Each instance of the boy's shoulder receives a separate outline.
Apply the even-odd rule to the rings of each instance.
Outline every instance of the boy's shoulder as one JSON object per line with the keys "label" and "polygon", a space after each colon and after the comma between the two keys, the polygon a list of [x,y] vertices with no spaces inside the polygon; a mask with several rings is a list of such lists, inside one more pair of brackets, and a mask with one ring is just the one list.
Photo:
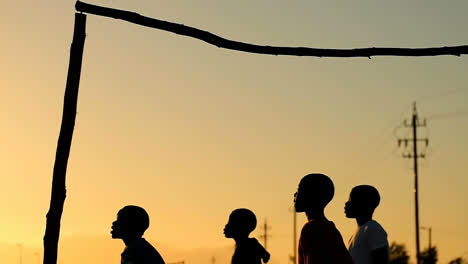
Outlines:
{"label": "boy's shoulder", "polygon": [[324,220],[314,221],[316,220],[311,220],[306,223],[303,228],[301,234],[301,240],[305,243],[312,243],[312,241],[320,241],[324,242],[333,243],[333,241],[337,241],[342,243],[342,237],[339,231],[335,225],[332,221]]}
{"label": "boy's shoulder", "polygon": [[143,238],[140,238],[127,246],[122,254],[122,258],[128,261],[136,261],[136,263],[140,263],[137,261],[151,260],[155,263],[164,263],[163,259],[159,252],[147,241]]}
{"label": "boy's shoulder", "polygon": [[316,231],[333,230],[337,230],[335,225],[334,222],[326,220],[311,220],[307,222],[306,222],[303,227],[303,231]]}
{"label": "boy's shoulder", "polygon": [[383,228],[381,224],[374,220],[371,220],[367,222],[360,228],[364,231],[367,232],[371,231],[370,232],[376,231],[380,232],[384,232],[386,233],[385,229]]}
{"label": "boy's shoulder", "polygon": [[262,258],[265,260],[269,258],[269,254],[258,241],[257,239],[253,238],[249,238],[236,246],[232,260],[232,263],[236,264],[241,263],[239,264],[254,263],[260,263]]}
{"label": "boy's shoulder", "polygon": [[243,246],[246,250],[254,252],[262,252],[266,250],[264,248],[256,238],[249,238]]}
{"label": "boy's shoulder", "polygon": [[244,241],[244,242],[240,244],[241,247],[246,248],[251,248],[259,246],[260,244],[256,238],[248,238],[248,239]]}
{"label": "boy's shoulder", "polygon": [[350,247],[359,247],[360,244],[365,243],[367,248],[371,250],[382,248],[388,248],[389,246],[387,233],[384,229],[378,222],[374,220],[370,220],[359,228],[358,232],[353,236],[351,237],[350,242]]}
{"label": "boy's shoulder", "polygon": [[252,237],[253,238],[249,238],[248,240],[250,244],[255,245],[260,244],[260,243],[257,239]]}
{"label": "boy's shoulder", "polygon": [[345,264],[352,263],[351,258],[344,244],[341,234],[332,221],[324,220],[315,221],[313,220],[306,223],[303,228],[299,242],[299,251],[303,256],[305,263],[324,263]]}

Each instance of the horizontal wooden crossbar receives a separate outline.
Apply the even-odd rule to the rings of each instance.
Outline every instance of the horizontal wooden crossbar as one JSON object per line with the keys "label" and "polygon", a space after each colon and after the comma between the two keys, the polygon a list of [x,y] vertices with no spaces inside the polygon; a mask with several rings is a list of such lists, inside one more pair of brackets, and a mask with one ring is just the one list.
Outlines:
{"label": "horizontal wooden crossbar", "polygon": [[198,39],[213,45],[217,47],[251,53],[274,55],[307,56],[320,57],[366,57],[370,58],[373,56],[430,56],[451,55],[458,56],[468,54],[468,45],[443,47],[417,48],[389,48],[379,47],[346,49],[329,49],[302,47],[263,46],[226,39],[209,32],[192,27],[147,17],[141,15],[137,13],[128,11],[98,6],[78,1],[75,6],[76,11],[123,20],[140,25],[171,32],[176,34],[190,37]]}

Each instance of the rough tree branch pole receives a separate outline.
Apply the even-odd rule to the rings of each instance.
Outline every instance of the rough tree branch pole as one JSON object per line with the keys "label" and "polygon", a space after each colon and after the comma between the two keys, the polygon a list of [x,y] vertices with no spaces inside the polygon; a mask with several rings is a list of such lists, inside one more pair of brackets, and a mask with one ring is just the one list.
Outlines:
{"label": "rough tree branch pole", "polygon": [[240,42],[226,39],[209,32],[180,24],[173,23],[143,16],[138,13],[93,5],[77,1],[75,8],[81,12],[123,20],[140,25],[171,32],[177,34],[195,38],[221,48],[251,53],[275,55],[309,56],[320,57],[359,57],[386,56],[429,56],[450,55],[459,56],[463,54],[468,54],[468,45],[447,47],[417,48],[377,48],[339,49],[325,49],[302,47],[287,47],[265,46],[258,45]]}
{"label": "rough tree branch pole", "polygon": [[75,21],[73,39],[71,46],[69,65],[64,98],[63,113],[61,127],[57,145],[56,155],[53,173],[51,196],[50,207],[47,216],[46,228],[44,238],[44,253],[43,264],[56,264],[57,260],[57,252],[60,230],[60,225],[66,193],[65,179],[75,122],[77,105],[78,93],[81,71],[84,45],[85,39],[86,19],[86,15],[82,14],[75,14]]}

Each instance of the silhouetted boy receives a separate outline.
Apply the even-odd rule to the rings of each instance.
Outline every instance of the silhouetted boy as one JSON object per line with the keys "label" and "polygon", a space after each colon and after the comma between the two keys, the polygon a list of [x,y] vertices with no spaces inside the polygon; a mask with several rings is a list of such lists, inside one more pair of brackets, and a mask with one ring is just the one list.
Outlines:
{"label": "silhouetted boy", "polygon": [[323,213],[326,206],[332,199],[334,195],[334,184],[328,176],[321,174],[310,174],[303,177],[299,184],[294,200],[296,212],[305,212],[307,216],[308,221],[302,229],[299,242],[298,253],[299,264],[351,264],[352,260],[350,255],[346,248],[341,235],[335,226],[333,222],[328,220]]}
{"label": "silhouetted boy", "polygon": [[134,205],[124,206],[118,213],[116,219],[112,224],[112,238],[117,239],[122,239],[126,246],[125,250],[121,253],[121,264],[165,264],[164,260],[155,248],[142,237],[144,233],[149,226],[149,217],[147,213],[143,208]]}
{"label": "silhouetted boy", "polygon": [[268,262],[270,255],[260,243],[254,238],[249,238],[249,235],[256,227],[257,222],[255,214],[251,211],[244,208],[234,210],[230,215],[228,222],[225,226],[224,233],[227,238],[232,238],[235,240],[236,246],[232,259],[232,264],[262,264],[262,258],[264,263]]}
{"label": "silhouetted boy", "polygon": [[345,205],[345,213],[348,218],[355,218],[358,226],[358,229],[349,241],[349,251],[355,264],[382,264],[389,263],[389,247],[387,238],[387,234],[380,224],[374,220],[372,218],[375,208],[380,204],[380,195],[375,187],[367,185],[361,185],[353,188],[350,194],[349,199]]}

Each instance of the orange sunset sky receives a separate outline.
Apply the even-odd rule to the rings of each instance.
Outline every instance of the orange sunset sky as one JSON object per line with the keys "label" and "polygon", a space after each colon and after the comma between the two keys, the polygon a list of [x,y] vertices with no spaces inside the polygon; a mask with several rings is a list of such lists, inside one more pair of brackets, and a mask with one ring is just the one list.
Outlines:
{"label": "orange sunset sky", "polygon": [[[271,264],[290,263],[287,257],[293,253],[291,200],[301,177],[312,172],[324,172],[335,181],[336,194],[326,211],[327,218],[333,220],[347,242],[357,224],[344,216],[343,207],[352,186],[370,183],[380,190],[382,201],[374,216],[388,232],[390,241],[405,243],[414,263],[415,240],[412,162],[401,157],[405,149],[397,147],[397,137],[410,137],[410,131],[401,124],[411,116],[412,102],[416,100],[421,119],[426,118],[428,126],[419,130],[420,136],[430,138],[429,148],[421,148],[428,156],[420,162],[420,225],[433,227],[433,244],[438,246],[440,264],[462,255],[468,259],[468,176],[468,56],[448,56],[419,58],[389,57],[342,59],[258,55],[220,49],[196,40],[107,18],[88,15],[77,118],[67,175],[67,197],[63,214],[58,264],[118,263],[124,243],[110,239],[110,226],[120,208],[127,204],[137,204],[147,209],[152,221],[146,236],[169,262],[184,260],[190,264],[209,263],[214,255],[219,263],[228,263],[234,243],[223,236],[223,228],[232,209],[247,207],[255,212],[260,224],[266,219],[271,227],[268,249],[272,255]],[[74,0],[35,1],[18,0],[1,2],[0,81],[0,263],[19,263],[19,242],[23,247],[23,264],[33,264],[42,258],[42,240],[49,203],[52,172],[59,129],[74,19]],[[144,15],[200,28],[230,39],[265,45],[300,46],[327,48],[451,46],[468,44],[466,32],[468,1],[404,0],[384,1],[366,0],[348,1],[326,0],[292,1],[224,1],[94,0],[89,3],[134,11]],[[421,230],[421,250],[429,243],[427,231]],[[257,237],[263,233],[259,225],[251,236]],[[300,214],[297,229],[307,220]]]}

